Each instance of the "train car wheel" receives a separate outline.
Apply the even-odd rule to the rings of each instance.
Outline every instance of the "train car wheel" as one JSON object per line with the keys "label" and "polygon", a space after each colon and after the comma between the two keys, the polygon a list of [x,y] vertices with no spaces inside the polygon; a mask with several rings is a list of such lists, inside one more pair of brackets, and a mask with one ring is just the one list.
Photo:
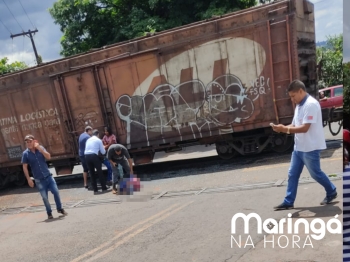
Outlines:
{"label": "train car wheel", "polygon": [[216,143],[216,150],[219,157],[226,160],[229,159],[230,159],[236,156],[238,152],[228,145],[229,144],[223,143]]}
{"label": "train car wheel", "polygon": [[25,185],[26,181],[25,175],[21,172],[17,172],[15,176],[16,176],[15,180],[12,182],[17,186],[21,186]]}
{"label": "train car wheel", "polygon": [[293,147],[294,142],[294,138],[293,136],[279,135],[274,139],[274,146],[270,148],[275,152],[279,153],[283,153],[286,152]]}

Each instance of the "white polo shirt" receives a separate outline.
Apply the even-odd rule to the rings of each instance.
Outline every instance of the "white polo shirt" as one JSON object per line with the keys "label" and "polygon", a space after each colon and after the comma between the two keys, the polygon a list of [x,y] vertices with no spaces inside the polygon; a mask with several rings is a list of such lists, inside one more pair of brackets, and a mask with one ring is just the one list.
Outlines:
{"label": "white polo shirt", "polygon": [[308,152],[316,150],[321,150],[326,149],[325,137],[323,128],[321,108],[319,103],[316,99],[311,96],[307,94],[307,95],[296,107],[294,116],[292,124],[297,127],[307,123],[311,123],[309,130],[305,133],[295,133],[295,144],[294,149],[295,151]]}
{"label": "white polo shirt", "polygon": [[87,138],[85,150],[84,154],[86,155],[90,154],[94,154],[98,155],[99,151],[101,154],[105,154],[106,152],[103,145],[102,140],[95,136],[93,136],[88,139]]}

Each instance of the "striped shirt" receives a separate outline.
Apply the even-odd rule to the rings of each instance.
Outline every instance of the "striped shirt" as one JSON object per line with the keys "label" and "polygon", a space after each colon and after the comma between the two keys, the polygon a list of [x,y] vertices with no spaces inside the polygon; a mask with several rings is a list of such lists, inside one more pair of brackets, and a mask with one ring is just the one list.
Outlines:
{"label": "striped shirt", "polygon": [[350,166],[346,166],[344,170],[343,177],[343,261],[350,261]]}

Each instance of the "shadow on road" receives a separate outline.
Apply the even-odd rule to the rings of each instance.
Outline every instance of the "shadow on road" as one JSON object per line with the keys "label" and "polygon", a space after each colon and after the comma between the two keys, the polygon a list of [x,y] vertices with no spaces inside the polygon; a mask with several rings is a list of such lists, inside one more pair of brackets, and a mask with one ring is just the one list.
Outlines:
{"label": "shadow on road", "polygon": [[297,208],[299,207],[294,207],[299,211],[292,213],[292,218],[309,218],[318,217],[316,218],[323,217],[335,217],[333,216],[342,214],[342,209],[338,206],[334,206],[340,201],[336,201],[332,203],[324,206],[303,207]]}

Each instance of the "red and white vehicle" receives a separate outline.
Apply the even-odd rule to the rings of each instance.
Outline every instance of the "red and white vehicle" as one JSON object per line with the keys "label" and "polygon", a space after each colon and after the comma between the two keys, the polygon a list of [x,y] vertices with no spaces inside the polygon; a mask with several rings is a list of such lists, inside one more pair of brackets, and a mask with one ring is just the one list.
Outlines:
{"label": "red and white vehicle", "polygon": [[[325,108],[333,108],[343,107],[343,85],[337,85],[339,86],[334,86],[326,88],[319,90],[319,101],[322,109]],[[322,99],[322,93],[323,91],[324,96]]]}

